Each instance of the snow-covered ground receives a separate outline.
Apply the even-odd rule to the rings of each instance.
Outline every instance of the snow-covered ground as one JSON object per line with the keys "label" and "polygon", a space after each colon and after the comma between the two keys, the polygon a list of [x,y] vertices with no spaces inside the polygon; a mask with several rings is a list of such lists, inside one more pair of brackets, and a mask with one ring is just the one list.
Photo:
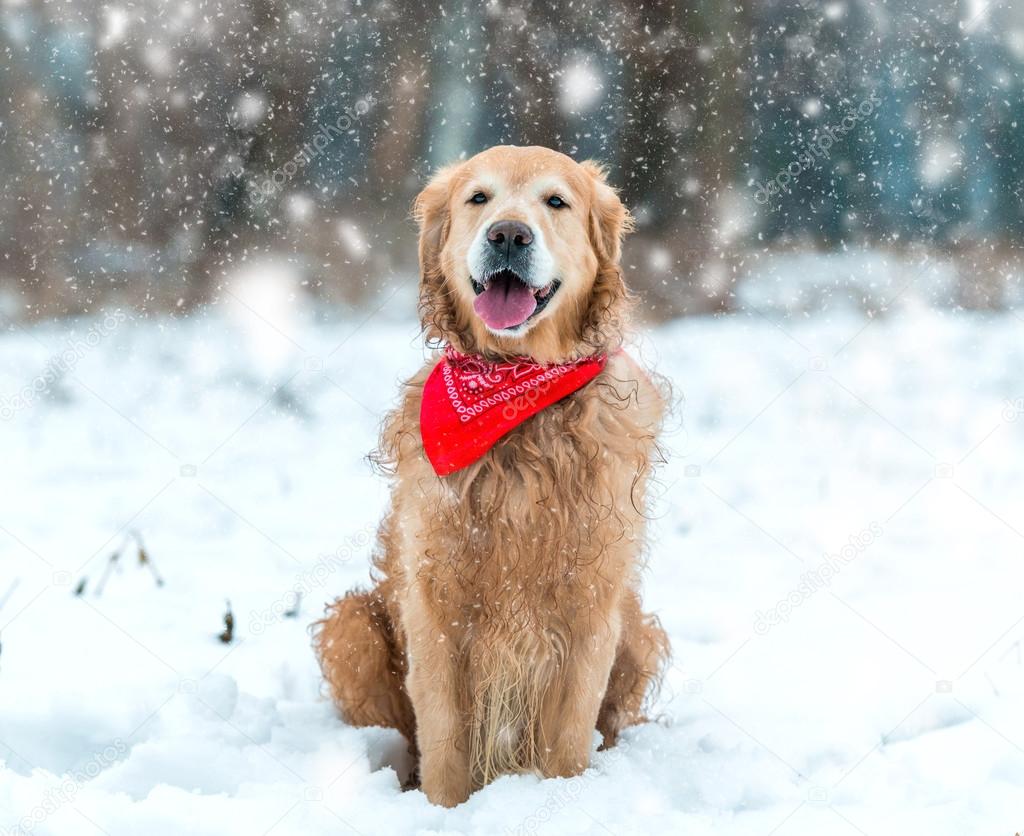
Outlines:
{"label": "snow-covered ground", "polygon": [[[391,730],[347,728],[324,699],[306,631],[326,600],[366,581],[369,544],[386,500],[385,486],[364,460],[399,381],[423,360],[415,324],[392,313],[412,311],[404,294],[369,319],[321,320],[258,295],[183,321],[114,318],[6,331],[0,336],[0,527],[0,829],[33,834],[459,834],[533,833],[696,834],[1009,834],[1024,830],[1024,518],[1024,322],[1014,317],[905,309],[871,322],[852,310],[814,317],[748,310],[727,318],[681,321],[646,335],[637,350],[673,380],[681,403],[666,441],[673,457],[661,473],[645,597],[671,634],[675,654],[651,724],[629,731],[618,749],[594,755],[592,769],[576,780],[505,777],[453,810],[432,807],[420,792],[400,792],[405,744]],[[218,641],[227,599],[235,616],[235,642]],[[141,535],[152,566],[139,562],[129,530]],[[66,372],[45,372],[51,357],[66,350]],[[38,374],[52,379],[44,395],[30,391]],[[102,580],[114,551],[123,557]]]}

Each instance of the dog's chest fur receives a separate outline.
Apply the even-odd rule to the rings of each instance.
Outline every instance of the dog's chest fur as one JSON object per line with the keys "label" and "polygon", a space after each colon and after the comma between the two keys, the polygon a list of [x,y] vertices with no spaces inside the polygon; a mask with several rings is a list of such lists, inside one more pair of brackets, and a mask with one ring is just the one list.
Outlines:
{"label": "dog's chest fur", "polygon": [[[496,630],[514,629],[537,632],[561,644],[556,634],[588,617],[591,611],[605,611],[615,590],[619,589],[642,533],[643,479],[651,438],[635,389],[606,375],[516,427],[476,464],[438,480],[423,458],[407,457],[408,469],[398,477],[421,496],[402,518],[406,577],[420,586],[449,630],[466,639]],[[406,415],[418,411],[418,388],[409,393]]]}

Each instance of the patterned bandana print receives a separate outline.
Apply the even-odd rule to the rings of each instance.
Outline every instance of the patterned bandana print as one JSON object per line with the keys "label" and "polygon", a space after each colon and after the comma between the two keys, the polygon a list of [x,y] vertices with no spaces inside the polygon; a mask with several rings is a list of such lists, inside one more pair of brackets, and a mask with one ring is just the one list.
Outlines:
{"label": "patterned bandana print", "polygon": [[600,355],[564,364],[541,365],[525,357],[505,362],[493,362],[476,355],[465,355],[448,346],[424,385],[420,419],[421,435],[425,451],[438,476],[448,475],[477,461],[504,435],[543,409],[579,389],[595,377],[605,366],[608,357]]}

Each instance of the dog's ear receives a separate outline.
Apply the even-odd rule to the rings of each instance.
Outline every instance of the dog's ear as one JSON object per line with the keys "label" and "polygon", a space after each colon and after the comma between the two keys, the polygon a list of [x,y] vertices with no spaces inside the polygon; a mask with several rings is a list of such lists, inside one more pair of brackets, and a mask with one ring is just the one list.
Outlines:
{"label": "dog's ear", "polygon": [[611,264],[618,264],[621,256],[621,246],[623,237],[634,228],[633,218],[619,198],[615,189],[608,185],[605,167],[596,161],[589,160],[580,164],[591,177],[593,184],[593,193],[590,216],[590,234],[593,246],[602,265]]}
{"label": "dog's ear", "polygon": [[580,339],[596,351],[611,351],[621,345],[625,326],[629,299],[619,263],[623,236],[633,230],[633,219],[613,188],[607,184],[605,167],[594,161],[586,161],[581,164],[591,177],[593,186],[589,224],[591,242],[598,259],[598,269],[581,325]]}
{"label": "dog's ear", "polygon": [[419,256],[421,276],[437,271],[440,267],[439,260],[450,223],[448,207],[451,183],[458,164],[446,166],[437,171],[422,191],[418,194],[413,203],[412,214],[419,227]]}
{"label": "dog's ear", "polygon": [[422,320],[428,339],[443,339],[451,329],[454,316],[454,307],[445,288],[440,256],[450,228],[449,198],[452,182],[460,164],[453,164],[440,169],[413,201],[412,214],[419,227],[420,306]]}

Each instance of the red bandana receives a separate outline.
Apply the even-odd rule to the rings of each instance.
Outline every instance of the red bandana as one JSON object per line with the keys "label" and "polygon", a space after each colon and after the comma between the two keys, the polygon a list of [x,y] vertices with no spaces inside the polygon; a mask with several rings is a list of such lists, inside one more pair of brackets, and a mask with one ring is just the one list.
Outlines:
{"label": "red bandana", "polygon": [[491,362],[479,356],[461,354],[448,345],[441,361],[435,366],[424,386],[420,417],[421,434],[425,452],[438,476],[448,475],[477,461],[505,434],[545,408],[584,386],[604,368],[607,356],[599,355],[560,365],[541,365],[523,357],[507,362]]}

